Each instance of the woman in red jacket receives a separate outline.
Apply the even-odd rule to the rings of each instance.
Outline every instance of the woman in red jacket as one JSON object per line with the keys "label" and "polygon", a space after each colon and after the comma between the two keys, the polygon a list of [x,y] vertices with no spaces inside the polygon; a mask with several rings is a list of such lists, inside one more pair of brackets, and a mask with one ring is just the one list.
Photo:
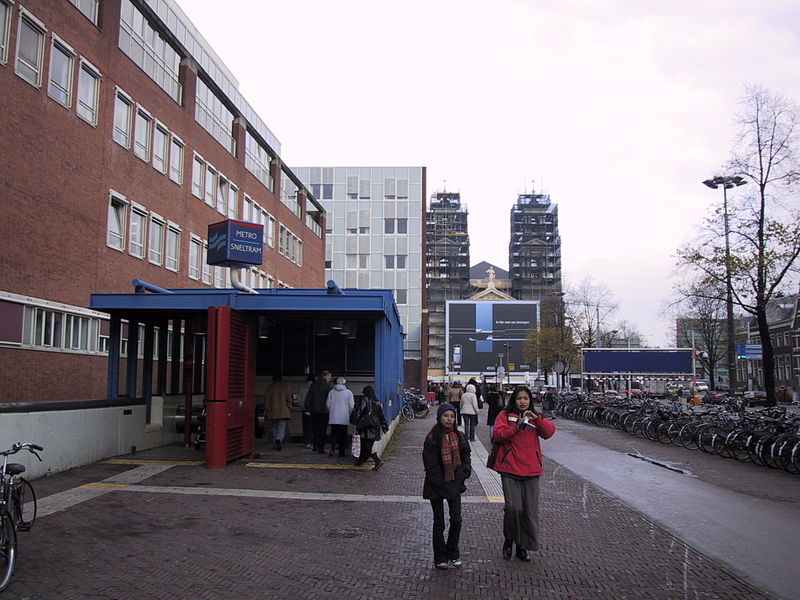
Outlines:
{"label": "woman in red jacket", "polygon": [[494,470],[501,474],[504,496],[504,534],[503,555],[505,559],[511,559],[513,544],[517,545],[517,558],[526,562],[531,560],[527,550],[535,551],[539,549],[539,521],[538,508],[540,477],[543,473],[542,456],[539,439],[548,439],[555,433],[555,424],[533,410],[531,390],[524,386],[518,386],[505,409],[496,417],[492,439],[498,446]]}

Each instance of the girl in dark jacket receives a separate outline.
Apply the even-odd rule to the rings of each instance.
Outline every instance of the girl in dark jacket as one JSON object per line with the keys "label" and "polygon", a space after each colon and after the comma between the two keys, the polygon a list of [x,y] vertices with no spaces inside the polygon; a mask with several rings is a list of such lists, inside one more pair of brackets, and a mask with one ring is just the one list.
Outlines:
{"label": "girl in dark jacket", "polygon": [[497,390],[495,384],[489,385],[486,397],[486,402],[488,406],[487,417],[487,425],[489,426],[490,438],[493,432],[495,420],[498,414],[503,410],[504,406],[503,398]]}
{"label": "girl in dark jacket", "polygon": [[543,473],[542,455],[539,440],[551,438],[555,431],[555,424],[532,409],[533,396],[529,388],[520,385],[514,391],[508,405],[496,418],[492,438],[492,442],[499,445],[493,470],[500,472],[504,495],[504,516],[503,527],[505,540],[502,549],[504,558],[511,559],[514,542],[517,547],[517,557],[523,561],[531,561],[528,550],[539,550],[539,517],[538,510],[540,477]]}
{"label": "girl in dark jacket", "polygon": [[[461,494],[466,491],[465,481],[471,474],[470,447],[463,434],[455,428],[456,412],[452,404],[444,403],[437,408],[437,422],[425,439],[423,451],[423,460],[425,471],[423,498],[430,500],[434,515],[433,528],[433,540],[434,562],[437,569],[446,569],[450,566],[461,567],[459,544],[462,519],[461,514]],[[444,499],[448,503],[450,523],[446,541],[444,535],[445,523],[444,510]]]}
{"label": "girl in dark jacket", "polygon": [[360,455],[355,464],[360,465],[364,464],[368,458],[372,458],[374,462],[373,470],[377,471],[385,464],[372,449],[374,442],[380,440],[382,433],[386,433],[389,428],[380,403],[376,396],[372,386],[365,386],[362,391],[363,397],[354,408],[352,421],[360,438]]}

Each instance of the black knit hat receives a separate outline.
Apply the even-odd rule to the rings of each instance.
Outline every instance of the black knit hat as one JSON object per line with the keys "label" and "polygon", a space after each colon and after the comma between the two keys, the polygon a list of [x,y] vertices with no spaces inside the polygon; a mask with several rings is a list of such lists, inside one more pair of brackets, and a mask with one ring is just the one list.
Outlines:
{"label": "black knit hat", "polygon": [[452,404],[448,403],[443,403],[438,406],[437,411],[437,422],[443,413],[449,410],[454,412],[456,412],[455,408]]}

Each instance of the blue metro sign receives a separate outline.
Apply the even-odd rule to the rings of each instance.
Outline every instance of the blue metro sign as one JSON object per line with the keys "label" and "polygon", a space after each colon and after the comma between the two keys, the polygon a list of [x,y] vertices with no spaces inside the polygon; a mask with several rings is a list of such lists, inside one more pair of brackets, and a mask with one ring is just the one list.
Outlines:
{"label": "blue metro sign", "polygon": [[261,265],[263,261],[263,225],[248,222],[229,219],[208,226],[208,243],[207,264],[219,266],[254,265]]}

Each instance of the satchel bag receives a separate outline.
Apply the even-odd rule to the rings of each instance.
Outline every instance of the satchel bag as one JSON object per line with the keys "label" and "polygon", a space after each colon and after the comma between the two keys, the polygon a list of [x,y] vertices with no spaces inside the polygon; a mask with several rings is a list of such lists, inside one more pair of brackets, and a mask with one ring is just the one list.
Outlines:
{"label": "satchel bag", "polygon": [[366,412],[362,407],[361,413],[356,420],[355,426],[358,431],[364,431],[376,425],[377,421],[376,417],[372,413],[372,408],[371,410],[372,401],[367,400]]}
{"label": "satchel bag", "polygon": [[493,469],[495,465],[499,449],[500,444],[493,443],[491,450],[488,457],[486,465],[488,469]]}
{"label": "satchel bag", "polygon": [[361,445],[360,440],[360,436],[356,433],[352,434],[351,449],[351,456],[354,458],[359,458],[360,456]]}

